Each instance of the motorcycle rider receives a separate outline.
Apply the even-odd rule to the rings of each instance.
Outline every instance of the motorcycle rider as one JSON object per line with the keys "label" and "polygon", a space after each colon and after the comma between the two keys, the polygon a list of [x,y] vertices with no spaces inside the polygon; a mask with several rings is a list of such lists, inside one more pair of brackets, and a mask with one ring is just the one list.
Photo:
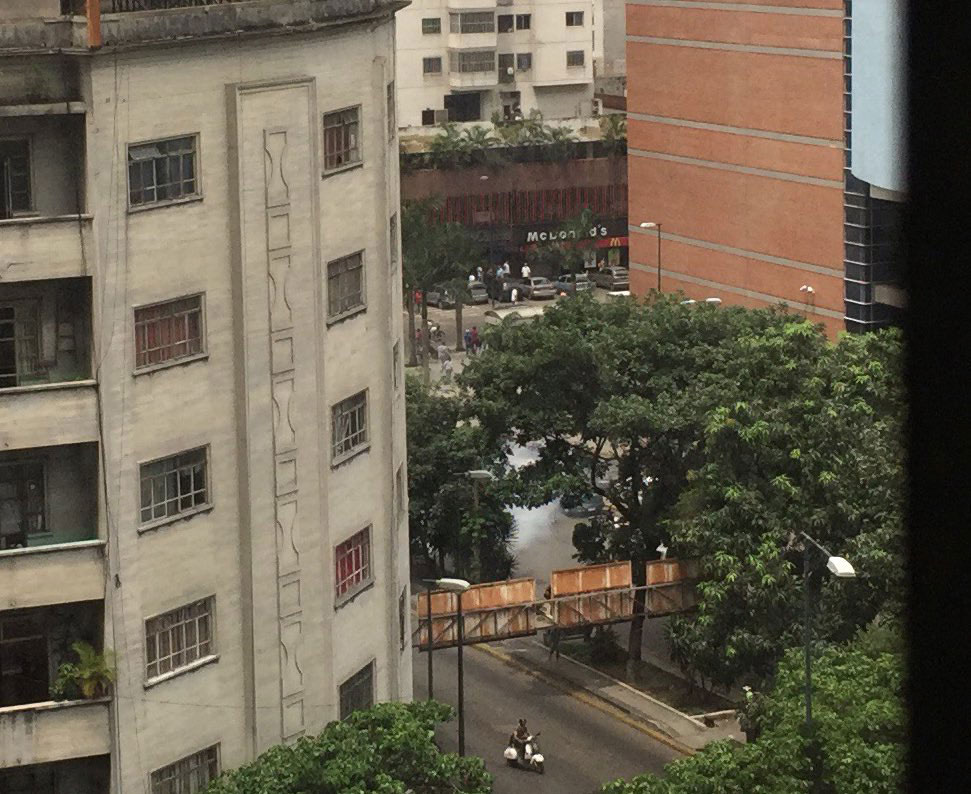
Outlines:
{"label": "motorcycle rider", "polygon": [[525,757],[525,746],[527,741],[530,736],[525,719],[520,718],[515,732],[510,737],[510,745],[514,747],[521,757]]}

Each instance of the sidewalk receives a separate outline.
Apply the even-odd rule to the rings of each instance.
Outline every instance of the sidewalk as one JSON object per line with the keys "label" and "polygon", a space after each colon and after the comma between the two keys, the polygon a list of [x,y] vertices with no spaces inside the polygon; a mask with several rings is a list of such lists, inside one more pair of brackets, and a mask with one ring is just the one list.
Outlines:
{"label": "sidewalk", "polygon": [[550,658],[547,650],[538,639],[530,637],[475,646],[495,658],[545,679],[558,681],[570,688],[580,689],[621,711],[661,735],[656,737],[683,753],[691,754],[710,742],[730,738],[744,743],[744,735],[732,715],[717,720],[714,727],[709,728],[700,720],[683,713],[622,682],[568,657]]}

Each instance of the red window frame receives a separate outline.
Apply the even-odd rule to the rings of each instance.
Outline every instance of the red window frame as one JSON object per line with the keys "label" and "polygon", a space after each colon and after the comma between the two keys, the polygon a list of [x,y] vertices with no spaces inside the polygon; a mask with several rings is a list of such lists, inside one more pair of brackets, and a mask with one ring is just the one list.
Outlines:
{"label": "red window frame", "polygon": [[370,526],[356,533],[345,541],[335,547],[335,583],[336,597],[340,599],[352,594],[371,581],[372,575],[370,560]]}

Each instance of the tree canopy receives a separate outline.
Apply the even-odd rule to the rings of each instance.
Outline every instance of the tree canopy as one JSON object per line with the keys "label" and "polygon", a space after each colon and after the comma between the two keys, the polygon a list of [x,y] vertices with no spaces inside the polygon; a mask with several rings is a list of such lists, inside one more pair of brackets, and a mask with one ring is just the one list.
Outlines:
{"label": "tree canopy", "polygon": [[647,775],[606,785],[601,794],[796,794],[813,791],[809,758],[815,758],[819,783],[815,790],[835,794],[897,794],[903,790],[906,753],[906,715],[903,703],[904,664],[900,653],[865,635],[853,642],[824,649],[813,661],[813,731],[804,731],[804,671],[801,651],[790,651],[780,665],[774,687],[764,698],[759,719],[761,731],[758,740],[741,745],[729,740],[710,744],[695,755],[668,764],[663,778]]}
{"label": "tree canopy", "polygon": [[490,794],[493,782],[481,759],[441,753],[434,744],[434,726],[452,717],[452,708],[439,703],[424,701],[412,703],[385,703],[354,713],[344,721],[330,723],[318,736],[301,738],[294,745],[280,745],[270,748],[249,764],[223,774],[206,789],[206,794],[393,794]]}
{"label": "tree canopy", "polygon": [[446,557],[450,558],[457,572],[484,581],[506,578],[511,572],[512,556],[508,548],[516,527],[503,502],[503,489],[497,485],[479,486],[478,509],[474,508],[473,484],[463,473],[471,470],[488,469],[501,477],[506,467],[505,445],[486,434],[481,426],[464,417],[462,398],[444,391],[426,388],[417,378],[409,377],[406,384],[407,414],[409,517],[412,553],[436,563],[439,573],[445,573]]}
{"label": "tree canopy", "polygon": [[[883,609],[893,610],[903,567],[899,552],[901,472],[900,435],[899,337],[891,331],[829,343],[819,328],[787,311],[682,304],[679,296],[657,296],[647,305],[632,300],[602,304],[583,296],[556,305],[533,323],[490,331],[486,354],[468,363],[460,381],[470,389],[469,411],[492,437],[541,444],[540,458],[509,478],[518,503],[534,507],[560,495],[598,493],[620,519],[578,526],[574,539],[581,562],[632,559],[635,584],[643,584],[643,562],[657,557],[656,547],[664,540],[674,555],[702,558],[699,611],[673,622],[675,656],[690,673],[726,685],[749,673],[766,674],[791,641],[802,586],[793,564],[799,553],[795,537],[803,529],[859,565],[860,581],[824,585],[819,634],[843,639]],[[630,658],[640,658],[640,622],[634,618],[629,645]]]}

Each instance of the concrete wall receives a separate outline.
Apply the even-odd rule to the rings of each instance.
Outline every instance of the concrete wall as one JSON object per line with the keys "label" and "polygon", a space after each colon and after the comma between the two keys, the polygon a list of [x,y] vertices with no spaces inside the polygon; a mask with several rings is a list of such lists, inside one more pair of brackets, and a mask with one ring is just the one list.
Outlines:
{"label": "concrete wall", "polygon": [[852,173],[860,179],[884,190],[905,193],[907,189],[906,156],[906,51],[905,4],[900,0],[858,0],[853,4],[852,27]]}
{"label": "concrete wall", "polygon": [[597,76],[617,76],[626,74],[626,6],[624,0],[602,0],[603,4],[601,31],[602,29],[603,48],[602,68],[597,71]]}
{"label": "concrete wall", "polygon": [[0,20],[15,20],[33,18],[55,18],[60,16],[60,0],[6,0],[0,8]]}
{"label": "concrete wall", "polygon": [[[641,221],[662,223],[662,290],[683,290],[690,298],[721,297],[727,302],[764,306],[786,301],[835,332],[842,324],[842,0],[804,0],[798,4],[776,4],[755,10],[751,3],[679,4],[630,3],[627,7],[627,45],[630,203],[632,292],[644,292],[656,284],[656,235],[637,228]],[[816,290],[809,302],[799,288],[807,283]]]}

